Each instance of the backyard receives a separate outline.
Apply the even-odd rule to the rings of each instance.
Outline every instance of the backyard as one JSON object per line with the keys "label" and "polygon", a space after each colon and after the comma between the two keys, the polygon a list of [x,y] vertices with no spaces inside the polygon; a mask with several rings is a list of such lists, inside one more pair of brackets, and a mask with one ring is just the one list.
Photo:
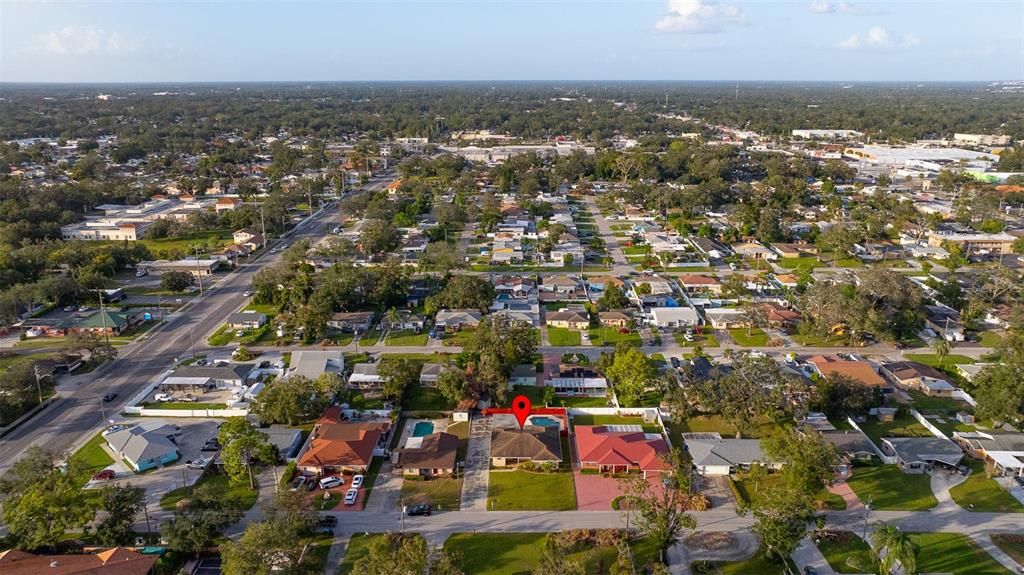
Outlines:
{"label": "backyard", "polygon": [[574,426],[581,425],[593,426],[598,425],[637,425],[642,426],[645,432],[654,433],[661,433],[661,428],[657,423],[653,422],[649,423],[644,421],[642,417],[637,417],[617,415],[576,414],[572,416],[572,423]]}
{"label": "backyard", "polygon": [[931,490],[929,474],[905,474],[895,465],[871,465],[867,466],[854,466],[852,476],[847,481],[860,500],[871,505],[872,509],[883,510],[901,510],[922,511],[935,507],[938,503]]}
{"label": "backyard", "polygon": [[935,436],[916,419],[909,415],[897,416],[892,422],[882,422],[873,417],[866,421],[858,424],[862,430],[877,446],[881,446],[881,438],[886,437],[933,437]]}
{"label": "backyard", "polygon": [[972,472],[964,482],[950,489],[950,494],[956,503],[963,508],[978,512],[1024,512],[1024,506],[1012,495],[1000,486],[996,480],[987,477],[984,464],[979,461],[965,459],[964,463],[970,467]]}
{"label": "backyard", "polygon": [[980,547],[964,535],[953,533],[911,533],[911,540],[918,546],[917,569],[919,573],[948,573],[954,575],[1008,575],[1009,571],[991,557]]}

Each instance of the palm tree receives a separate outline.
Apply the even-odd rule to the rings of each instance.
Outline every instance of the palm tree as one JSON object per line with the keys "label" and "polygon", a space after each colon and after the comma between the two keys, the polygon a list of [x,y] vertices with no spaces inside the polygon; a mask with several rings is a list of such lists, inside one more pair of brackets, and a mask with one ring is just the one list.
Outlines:
{"label": "palm tree", "polygon": [[938,361],[939,367],[941,368],[951,349],[951,346],[948,340],[941,336],[932,344],[932,349]]}
{"label": "palm tree", "polygon": [[880,572],[884,575],[892,575],[895,571],[895,567],[898,563],[902,568],[902,572],[909,575],[916,573],[916,559],[918,548],[906,533],[900,530],[898,526],[880,523],[871,535],[871,542],[879,561]]}
{"label": "palm tree", "polygon": [[395,307],[391,307],[385,314],[385,318],[388,323],[390,329],[394,328],[394,325],[401,321],[401,315]]}

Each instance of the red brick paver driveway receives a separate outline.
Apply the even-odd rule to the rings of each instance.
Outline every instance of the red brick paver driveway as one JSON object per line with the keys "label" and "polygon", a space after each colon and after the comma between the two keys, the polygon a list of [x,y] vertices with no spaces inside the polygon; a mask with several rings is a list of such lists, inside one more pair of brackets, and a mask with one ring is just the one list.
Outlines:
{"label": "red brick paver driveway", "polygon": [[[613,500],[623,494],[619,479],[597,475],[583,475],[578,470],[573,470],[577,501],[577,509],[581,511],[608,511],[612,509],[611,505]],[[660,492],[662,485],[657,475],[651,475],[648,479],[655,491]]]}

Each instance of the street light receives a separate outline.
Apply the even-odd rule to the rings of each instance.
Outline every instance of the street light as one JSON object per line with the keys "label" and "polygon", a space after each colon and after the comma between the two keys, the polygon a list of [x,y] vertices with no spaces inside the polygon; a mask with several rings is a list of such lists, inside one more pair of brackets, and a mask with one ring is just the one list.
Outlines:
{"label": "street light", "polygon": [[41,377],[39,373],[38,366],[37,364],[33,364],[33,370],[35,375],[37,386],[38,397],[40,406],[43,402],[43,398],[41,390],[41,382],[40,384]]}

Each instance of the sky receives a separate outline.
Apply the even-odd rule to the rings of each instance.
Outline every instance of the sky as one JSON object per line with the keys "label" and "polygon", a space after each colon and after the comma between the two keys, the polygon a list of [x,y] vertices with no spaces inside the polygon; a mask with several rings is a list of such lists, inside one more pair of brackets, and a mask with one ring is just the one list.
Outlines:
{"label": "sky", "polygon": [[0,82],[127,82],[548,80],[903,81],[973,81],[1024,80],[1024,0],[890,0],[886,1],[776,0],[444,0],[196,1],[0,0]]}

